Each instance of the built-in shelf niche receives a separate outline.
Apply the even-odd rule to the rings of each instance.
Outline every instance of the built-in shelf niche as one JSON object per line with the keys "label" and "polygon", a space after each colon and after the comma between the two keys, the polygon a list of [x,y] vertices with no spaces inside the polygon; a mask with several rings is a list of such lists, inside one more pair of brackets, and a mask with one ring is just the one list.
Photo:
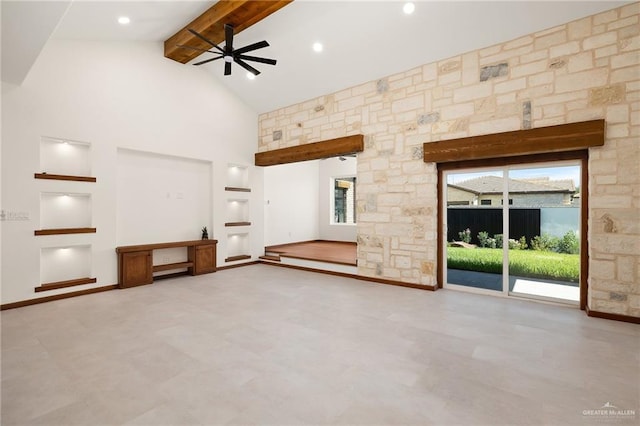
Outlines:
{"label": "built-in shelf niche", "polygon": [[43,192],[41,192],[40,201],[40,225],[42,230],[85,228],[91,228],[92,222],[92,199],[90,194],[83,193]]}
{"label": "built-in shelf niche", "polygon": [[250,241],[248,233],[234,233],[227,236],[227,258],[224,260],[227,262],[246,259],[251,259],[250,250]]}
{"label": "built-in shelf niche", "polygon": [[249,188],[249,171],[248,166],[239,165],[235,164],[228,164],[227,170],[227,190],[233,190],[228,188],[233,188],[236,190]]}
{"label": "built-in shelf niche", "polygon": [[96,279],[92,277],[92,250],[90,245],[73,245],[69,246],[62,246],[42,248],[40,255],[40,286],[35,288],[35,292],[50,290],[78,285],[95,283]]}
{"label": "built-in shelf niche", "polygon": [[249,200],[245,199],[232,199],[227,199],[227,208],[226,215],[227,221],[224,225],[228,227],[231,226],[247,226],[251,225],[249,217],[250,217]]}
{"label": "built-in shelf niche", "polygon": [[46,179],[69,180],[84,180],[91,179],[90,143],[75,141],[59,138],[42,136],[40,146],[40,173],[36,174],[35,178]]}

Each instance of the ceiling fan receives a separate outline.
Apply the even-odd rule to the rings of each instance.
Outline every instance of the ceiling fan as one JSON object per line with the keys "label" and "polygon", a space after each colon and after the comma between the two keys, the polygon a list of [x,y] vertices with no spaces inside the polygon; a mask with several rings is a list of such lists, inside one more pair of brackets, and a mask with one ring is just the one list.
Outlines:
{"label": "ceiling fan", "polygon": [[178,45],[178,47],[185,48],[212,53],[218,55],[212,58],[195,63],[192,65],[197,66],[205,64],[222,58],[225,62],[224,75],[230,75],[232,62],[236,63],[254,75],[261,74],[258,70],[244,61],[253,61],[272,65],[276,65],[276,60],[272,59],[246,55],[245,53],[269,46],[268,41],[263,41],[255,43],[236,49],[233,48],[234,27],[229,24],[225,24],[225,45],[223,49],[209,39],[192,29],[188,29],[192,34],[209,44],[218,51],[202,49],[184,45]]}

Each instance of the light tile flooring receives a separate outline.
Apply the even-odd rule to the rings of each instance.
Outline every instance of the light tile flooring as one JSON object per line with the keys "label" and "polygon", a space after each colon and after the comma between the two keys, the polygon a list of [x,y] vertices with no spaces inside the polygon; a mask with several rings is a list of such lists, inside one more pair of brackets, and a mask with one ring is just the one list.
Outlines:
{"label": "light tile flooring", "polygon": [[[588,317],[578,309],[443,290],[432,293],[258,264],[202,276],[160,281],[153,285],[74,298],[2,312],[2,425],[28,424],[43,425],[350,424],[482,425],[596,424],[618,420],[636,424],[640,419],[640,326]],[[585,415],[585,410],[597,410],[608,402],[621,409],[636,410],[635,418],[614,419]]]}

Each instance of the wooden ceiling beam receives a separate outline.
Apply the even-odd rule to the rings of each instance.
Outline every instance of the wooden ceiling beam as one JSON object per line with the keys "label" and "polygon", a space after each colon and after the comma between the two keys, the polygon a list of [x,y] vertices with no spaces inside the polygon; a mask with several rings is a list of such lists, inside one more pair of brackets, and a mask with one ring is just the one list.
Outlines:
{"label": "wooden ceiling beam", "polygon": [[347,136],[334,139],[311,143],[257,153],[255,155],[255,166],[268,166],[321,159],[353,154],[364,151],[364,137],[361,133],[356,135]]}
{"label": "wooden ceiling beam", "polygon": [[238,33],[265,18],[293,1],[293,0],[220,0],[206,11],[164,42],[164,56],[181,63],[186,63],[199,56],[201,52],[190,49],[181,48],[177,45],[185,45],[206,50],[211,47],[205,42],[190,33],[187,29],[192,29],[218,44],[224,42],[224,24],[230,24],[234,26],[234,34]]}

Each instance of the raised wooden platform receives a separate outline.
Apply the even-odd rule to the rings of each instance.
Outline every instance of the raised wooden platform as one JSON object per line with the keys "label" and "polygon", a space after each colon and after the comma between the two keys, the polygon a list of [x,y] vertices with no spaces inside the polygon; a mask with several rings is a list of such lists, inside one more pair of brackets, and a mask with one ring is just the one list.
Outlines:
{"label": "raised wooden platform", "polygon": [[265,255],[260,258],[272,261],[280,261],[280,257],[285,257],[351,266],[357,266],[357,243],[353,242],[345,242],[318,240],[310,241],[292,243],[265,247]]}

